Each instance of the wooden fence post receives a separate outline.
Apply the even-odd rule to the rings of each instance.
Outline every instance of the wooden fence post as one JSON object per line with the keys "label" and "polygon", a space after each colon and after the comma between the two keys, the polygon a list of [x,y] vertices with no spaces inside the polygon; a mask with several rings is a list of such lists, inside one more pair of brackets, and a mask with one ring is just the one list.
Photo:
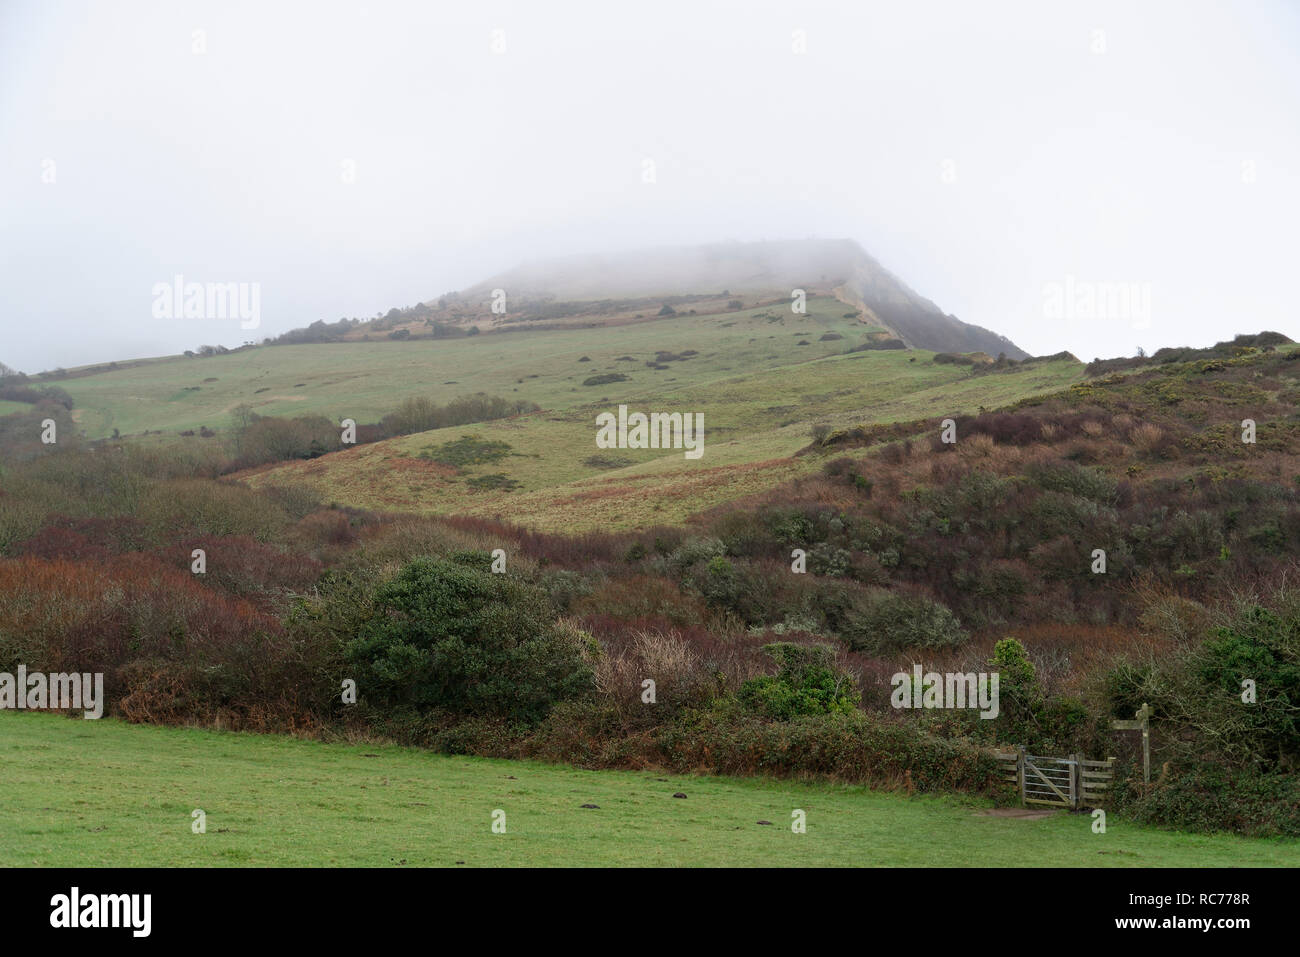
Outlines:
{"label": "wooden fence post", "polygon": [[1019,780],[1022,806],[1026,806],[1025,757],[1026,752],[1024,746],[1017,746],[1017,775]]}

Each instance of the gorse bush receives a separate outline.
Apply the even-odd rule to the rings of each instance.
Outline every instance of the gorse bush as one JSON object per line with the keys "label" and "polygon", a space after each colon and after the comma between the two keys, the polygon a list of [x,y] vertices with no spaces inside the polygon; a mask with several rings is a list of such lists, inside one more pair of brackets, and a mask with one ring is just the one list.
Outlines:
{"label": "gorse bush", "polygon": [[491,559],[483,555],[450,559],[417,559],[376,590],[371,614],[361,622],[358,637],[347,645],[347,658],[358,670],[358,693],[371,706],[442,710],[469,715],[503,717],[528,722],[538,721],[558,702],[592,692],[595,678],[585,656],[590,653],[589,640],[573,629],[558,626],[550,619],[551,606],[540,590],[487,570]]}
{"label": "gorse bush", "polygon": [[[1205,692],[1208,714],[1198,722],[1201,732],[1219,742],[1225,755],[1243,764],[1267,769],[1294,768],[1300,758],[1300,618],[1284,617],[1258,606],[1241,612],[1233,623],[1217,630],[1190,662],[1191,672]],[[1247,682],[1254,683],[1250,694],[1244,688]]]}
{"label": "gorse bush", "polygon": [[464,435],[457,439],[423,451],[421,457],[460,469],[468,466],[498,461],[511,453],[511,446],[506,442],[491,440],[484,440],[474,435]]}
{"label": "gorse bush", "polygon": [[748,708],[768,718],[782,720],[811,715],[850,713],[857,709],[861,697],[852,677],[835,669],[833,649],[828,646],[807,646],[788,643],[775,643],[764,647],[764,651],[778,663],[778,673],[749,679],[740,687],[739,700]]}

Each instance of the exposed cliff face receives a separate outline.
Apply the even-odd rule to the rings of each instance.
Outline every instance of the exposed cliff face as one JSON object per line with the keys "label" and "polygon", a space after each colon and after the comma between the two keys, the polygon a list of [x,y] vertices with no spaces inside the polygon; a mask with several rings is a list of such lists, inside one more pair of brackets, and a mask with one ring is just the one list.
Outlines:
{"label": "exposed cliff face", "polygon": [[564,258],[525,264],[484,281],[458,294],[470,301],[487,300],[495,288],[505,289],[511,297],[581,301],[666,296],[755,293],[787,297],[794,288],[833,294],[866,314],[910,346],[934,351],[1003,353],[1012,358],[1023,358],[1027,355],[1006,337],[946,315],[932,302],[915,293],[852,240],[840,239],[716,244],[659,248],[630,252]]}

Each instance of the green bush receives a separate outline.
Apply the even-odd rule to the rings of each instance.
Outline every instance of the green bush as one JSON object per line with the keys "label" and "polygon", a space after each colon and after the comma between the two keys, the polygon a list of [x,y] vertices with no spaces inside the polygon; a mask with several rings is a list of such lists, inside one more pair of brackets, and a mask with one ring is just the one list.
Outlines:
{"label": "green bush", "polygon": [[997,726],[1000,739],[1031,746],[1038,739],[1041,729],[1040,716],[1044,706],[1044,694],[1034,666],[1021,643],[1014,638],[1004,638],[995,644],[993,655],[988,662],[991,670],[999,675],[999,718]]}
{"label": "green bush", "polygon": [[486,570],[491,562],[483,555],[476,558],[477,568],[463,561],[423,558],[410,562],[397,576],[377,589],[371,614],[361,623],[359,636],[346,647],[349,661],[357,668],[358,692],[372,705],[444,710],[467,715],[538,721],[559,701],[583,695],[594,688],[594,675],[586,660],[590,639],[578,632],[555,625],[545,614],[551,605],[540,590]]}
{"label": "green bush", "polygon": [[1206,833],[1225,831],[1253,837],[1300,836],[1300,778],[1293,774],[1266,774],[1207,765],[1172,775],[1148,788],[1142,785],[1140,774],[1119,776],[1113,794],[1116,806],[1140,823]]}
{"label": "green bush", "polygon": [[726,547],[721,540],[715,538],[689,539],[673,550],[668,559],[670,565],[679,572],[685,571],[700,562],[725,554]]}
{"label": "green bush", "polygon": [[625,381],[630,377],[621,373],[607,373],[589,377],[582,382],[582,386],[595,386]]}
{"label": "green bush", "polygon": [[665,761],[676,771],[692,771],[706,766],[721,774],[819,775],[846,781],[896,786],[908,777],[918,792],[961,791],[988,794],[1006,794],[994,755],[965,741],[952,741],[930,736],[911,723],[884,720],[861,711],[801,717],[786,721],[756,721],[737,701],[735,711],[717,707],[706,711],[690,711],[659,732],[657,743]]}
{"label": "green bush", "polygon": [[[1233,624],[1219,629],[1192,658],[1192,672],[1204,692],[1202,728],[1229,759],[1266,768],[1293,764],[1300,755],[1300,728],[1296,725],[1300,709],[1300,618],[1285,618],[1258,606],[1239,614]],[[1242,701],[1244,679],[1255,681],[1255,702]]]}
{"label": "green bush", "polygon": [[[1255,606],[1243,608],[1202,642],[1186,648],[1173,661],[1140,667],[1125,663],[1114,666],[1104,685],[1110,712],[1130,716],[1135,702],[1148,702],[1154,710],[1153,728],[1159,731],[1161,745],[1178,758],[1264,772],[1293,769],[1300,760],[1300,727],[1296,724],[1300,706],[1300,609],[1282,606],[1277,611]],[[1243,701],[1243,681],[1254,681],[1255,701]]]}
{"label": "green bush", "polygon": [[1063,461],[1032,467],[1028,471],[1029,477],[1043,489],[1083,498],[1108,506],[1114,506],[1118,499],[1118,482],[1099,469],[1081,466],[1071,462]]}
{"label": "green bush", "polygon": [[420,457],[460,469],[466,466],[498,461],[510,454],[512,447],[506,442],[491,440],[483,440],[474,435],[464,435],[458,439],[433,447],[429,447],[420,453]]}
{"label": "green bush", "polygon": [[743,682],[739,694],[740,701],[749,709],[771,719],[786,720],[809,715],[847,713],[856,710],[861,697],[851,676],[835,669],[832,649],[826,646],[807,646],[784,642],[765,645],[763,650],[779,664],[777,675],[766,675]]}

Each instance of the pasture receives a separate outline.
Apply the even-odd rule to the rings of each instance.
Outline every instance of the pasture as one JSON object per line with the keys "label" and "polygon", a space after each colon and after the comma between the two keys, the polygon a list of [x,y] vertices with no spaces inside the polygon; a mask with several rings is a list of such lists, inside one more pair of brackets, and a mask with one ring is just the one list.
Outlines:
{"label": "pasture", "polygon": [[[324,743],[293,738],[72,719],[57,714],[0,714],[0,866],[466,866],[889,866],[944,867],[1036,865],[1102,867],[1227,866],[1299,866],[1300,843],[1185,834],[1136,827],[1112,816],[1106,834],[1093,834],[1089,815],[1060,813],[1034,821],[988,815],[986,803],[947,797],[917,797],[825,783],[669,775],[652,772],[592,771],[536,763],[447,756],[380,744]],[[206,833],[192,833],[192,811],[206,813]],[[792,812],[806,814],[806,833],[792,832]],[[505,833],[492,832],[493,811],[505,811]]]}

